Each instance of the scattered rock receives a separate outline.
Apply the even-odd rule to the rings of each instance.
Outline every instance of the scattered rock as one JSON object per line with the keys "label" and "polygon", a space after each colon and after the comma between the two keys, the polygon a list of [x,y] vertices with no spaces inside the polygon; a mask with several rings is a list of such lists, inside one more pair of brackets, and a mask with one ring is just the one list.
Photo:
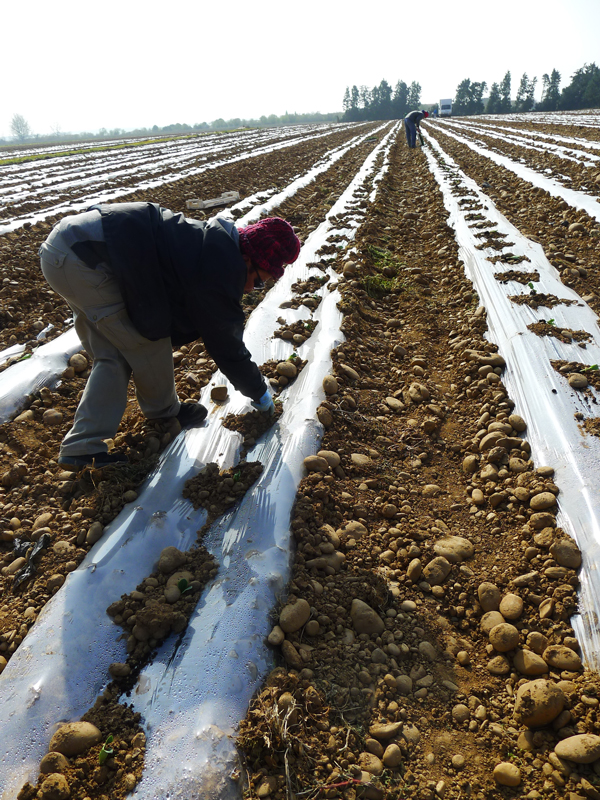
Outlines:
{"label": "scattered rock", "polygon": [[468,539],[458,536],[449,536],[437,541],[434,545],[434,551],[436,555],[444,557],[447,561],[453,564],[462,562],[472,557],[474,550],[472,543]]}
{"label": "scattered rock", "polygon": [[580,764],[588,764],[600,759],[600,736],[592,734],[580,734],[563,739],[556,745],[554,751],[559,758],[574,762]]}
{"label": "scattered rock", "polygon": [[305,600],[301,598],[294,602],[284,606],[280,613],[279,620],[279,627],[286,633],[292,633],[301,629],[310,618],[310,604]]}
{"label": "scattered rock", "polygon": [[515,707],[515,715],[521,723],[531,728],[545,725],[553,721],[562,711],[566,702],[564,694],[556,684],[548,680],[538,679],[524,684],[518,689]]}
{"label": "scattered rock", "polygon": [[509,762],[502,762],[494,767],[493,774],[494,778],[499,785],[514,787],[519,785],[521,781],[521,774],[519,769],[516,765]]}
{"label": "scattered rock", "polygon": [[88,750],[92,746],[99,743],[102,739],[102,735],[99,729],[94,725],[88,722],[74,722],[62,725],[51,738],[49,747],[49,751],[57,752],[69,757],[81,754]]}
{"label": "scattered rock", "polygon": [[357,633],[379,634],[384,630],[385,626],[383,621],[379,615],[366,603],[356,598],[352,602],[350,614],[354,628]]}

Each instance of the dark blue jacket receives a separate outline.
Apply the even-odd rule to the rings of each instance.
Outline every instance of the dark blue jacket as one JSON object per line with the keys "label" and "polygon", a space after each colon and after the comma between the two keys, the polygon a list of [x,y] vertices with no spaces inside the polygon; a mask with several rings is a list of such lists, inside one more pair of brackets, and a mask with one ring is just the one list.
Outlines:
{"label": "dark blue jacket", "polygon": [[201,338],[214,361],[236,389],[256,401],[266,392],[266,383],[243,342],[244,314],[241,301],[248,270],[232,231],[217,219],[207,223],[191,219],[152,203],[116,203],[93,206],[101,212],[103,230],[111,268],[120,285],[128,313],[137,330],[151,341],[171,336],[175,348]]}
{"label": "dark blue jacket", "polygon": [[406,115],[405,120],[414,124],[417,125],[425,118],[423,112],[418,110],[413,111]]}

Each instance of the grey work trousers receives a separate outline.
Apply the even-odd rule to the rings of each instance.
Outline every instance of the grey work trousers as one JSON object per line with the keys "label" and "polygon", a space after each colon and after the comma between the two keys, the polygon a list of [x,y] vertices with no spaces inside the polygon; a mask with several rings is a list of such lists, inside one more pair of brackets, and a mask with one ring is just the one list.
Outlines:
{"label": "grey work trousers", "polygon": [[56,227],[39,250],[42,272],[49,285],[66,300],[72,310],[75,328],[86,350],[93,359],[93,366],[75,416],[74,423],[61,445],[60,455],[86,455],[108,451],[104,440],[115,436],[126,408],[128,383],[132,374],[138,403],[144,415],[150,419],[176,416],[180,408],[174,380],[172,345],[169,337],[152,342],[141,335],[130,320],[116,279],[106,264],[99,264],[96,269],[89,268],[65,243],[60,231]]}

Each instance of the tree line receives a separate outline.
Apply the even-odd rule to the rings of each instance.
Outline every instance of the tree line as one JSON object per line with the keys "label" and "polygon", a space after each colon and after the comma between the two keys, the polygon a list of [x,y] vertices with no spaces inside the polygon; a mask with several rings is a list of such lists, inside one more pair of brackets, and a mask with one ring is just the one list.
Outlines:
{"label": "tree line", "polygon": [[[561,76],[557,69],[542,76],[540,101],[536,102],[534,96],[537,85],[537,77],[529,78],[526,72],[521,76],[515,99],[511,98],[511,72],[507,71],[501,81],[492,83],[487,97],[483,97],[488,85],[485,81],[472,81],[467,78],[459,83],[453,100],[452,115],[501,114],[533,111],[573,110],[600,107],[600,68],[593,63],[586,64],[575,72],[569,85],[560,90]],[[410,111],[421,107],[421,85],[415,81],[408,85],[402,80],[398,81],[393,91],[387,81],[382,80],[380,84],[371,89],[365,86],[346,88],[343,100],[343,121],[401,119]],[[425,107],[431,109],[438,108],[436,103]]]}
{"label": "tree line", "polygon": [[575,72],[570,83],[561,90],[561,74],[554,68],[550,74],[546,73],[542,76],[541,91],[541,98],[537,103],[534,96],[537,83],[537,77],[530,78],[525,72],[521,77],[515,99],[511,101],[511,72],[507,71],[501,82],[492,82],[487,100],[483,96],[487,86],[486,82],[473,82],[469,79],[463,80],[457,87],[452,109],[453,115],[463,115],[521,113],[535,110],[542,111],[576,110],[600,107],[600,68],[595,64],[586,64]]}
{"label": "tree line", "polygon": [[[273,114],[255,119],[232,118],[227,120],[220,118],[209,123],[204,122],[191,125],[184,123],[174,123],[161,127],[157,125],[129,130],[121,128],[108,129],[102,128],[97,132],[65,133],[57,126],[48,134],[34,134],[28,122],[21,114],[14,114],[10,124],[10,129],[14,140],[20,143],[31,142],[40,143],[44,142],[71,141],[125,137],[137,137],[201,133],[209,131],[232,130],[243,128],[258,128],[305,123],[336,122],[340,121],[340,114],[335,112],[323,114],[317,112],[300,114],[287,112],[279,116]],[[8,140],[0,138],[0,144],[9,144]]]}
{"label": "tree line", "polygon": [[402,80],[398,81],[393,90],[387,80],[382,80],[379,85],[369,89],[366,85],[347,87],[343,99],[343,121],[384,120],[402,118],[409,111],[420,106],[421,100],[421,86],[418,82],[414,81],[409,85]]}

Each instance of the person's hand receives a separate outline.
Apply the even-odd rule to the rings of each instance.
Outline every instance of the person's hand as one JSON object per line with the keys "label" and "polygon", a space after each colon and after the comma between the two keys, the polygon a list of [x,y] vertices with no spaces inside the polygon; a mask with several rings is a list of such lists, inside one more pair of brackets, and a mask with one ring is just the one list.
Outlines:
{"label": "person's hand", "polygon": [[252,405],[255,409],[261,413],[265,413],[271,415],[273,415],[275,411],[275,408],[272,396],[268,389],[258,401],[252,401]]}

